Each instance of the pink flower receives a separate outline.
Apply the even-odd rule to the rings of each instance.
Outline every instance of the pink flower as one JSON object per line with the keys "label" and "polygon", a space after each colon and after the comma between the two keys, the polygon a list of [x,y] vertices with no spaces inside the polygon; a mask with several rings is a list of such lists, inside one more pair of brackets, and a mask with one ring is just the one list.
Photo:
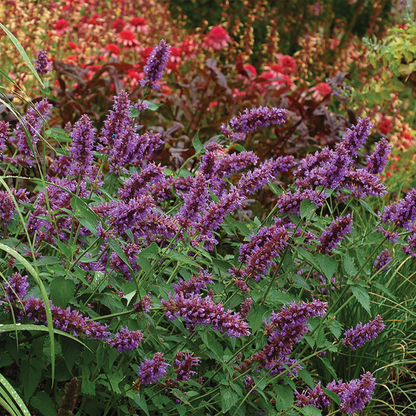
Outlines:
{"label": "pink flower", "polygon": [[380,133],[386,135],[390,132],[391,128],[391,124],[390,120],[386,117],[382,117],[380,121],[379,128]]}
{"label": "pink flower", "polygon": [[125,29],[127,29],[131,31],[137,31],[138,33],[142,33],[147,34],[149,30],[149,28],[145,19],[146,18],[140,17],[135,17],[130,20],[130,21],[125,27]]}
{"label": "pink flower", "polygon": [[120,49],[117,45],[110,43],[103,49],[107,52],[114,53],[116,55],[120,55]]}
{"label": "pink flower", "polygon": [[54,27],[55,30],[57,35],[61,35],[64,32],[68,32],[69,30],[69,23],[64,19],[60,19],[55,22]]}
{"label": "pink flower", "polygon": [[178,72],[181,60],[182,60],[182,51],[180,48],[176,47],[171,47],[170,51],[169,60],[167,64],[167,73],[176,72]]}
{"label": "pink flower", "polygon": [[123,30],[123,31],[119,33],[116,39],[118,43],[123,44],[125,47],[133,49],[137,51],[140,51],[140,43],[136,38],[134,33],[129,30]]}
{"label": "pink flower", "polygon": [[297,66],[295,61],[294,58],[288,55],[278,54],[276,54],[276,58],[278,59],[278,63],[282,68],[283,70],[278,72],[282,72],[286,74],[290,74],[294,73],[297,69]]}
{"label": "pink flower", "polygon": [[251,64],[247,64],[243,66],[245,67],[244,68],[248,73],[249,71],[249,78],[255,78],[257,76],[257,72],[254,66],[250,65]]}
{"label": "pink flower", "polygon": [[309,89],[311,90],[308,91],[313,91],[312,97],[316,100],[318,101],[320,100],[331,93],[332,91],[331,87],[327,84],[327,83],[323,82],[322,83],[318,83],[315,87]]}
{"label": "pink flower", "polygon": [[181,47],[182,51],[185,56],[185,60],[190,60],[196,58],[196,52],[198,48],[198,45],[193,38],[189,35],[188,34],[183,42],[182,41]]}
{"label": "pink flower", "polygon": [[225,29],[219,26],[214,26],[211,30],[206,36],[205,40],[203,43],[203,48],[208,49],[211,47],[216,50],[220,50],[226,48],[230,41],[231,44],[232,40]]}

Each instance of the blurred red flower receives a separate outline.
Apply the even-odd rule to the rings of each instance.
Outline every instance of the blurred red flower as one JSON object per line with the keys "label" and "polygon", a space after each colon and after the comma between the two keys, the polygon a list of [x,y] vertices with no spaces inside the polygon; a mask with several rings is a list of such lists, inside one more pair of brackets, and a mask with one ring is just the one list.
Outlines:
{"label": "blurred red flower", "polygon": [[203,43],[203,47],[207,49],[211,47],[216,50],[220,50],[226,48],[229,42],[232,42],[232,40],[225,29],[219,26],[214,26],[211,30],[207,35]]}

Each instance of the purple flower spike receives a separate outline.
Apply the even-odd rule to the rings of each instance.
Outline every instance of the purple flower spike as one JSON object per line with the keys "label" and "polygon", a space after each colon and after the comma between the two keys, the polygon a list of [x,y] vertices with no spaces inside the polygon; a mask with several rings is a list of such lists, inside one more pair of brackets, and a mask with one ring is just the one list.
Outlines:
{"label": "purple flower spike", "polygon": [[377,315],[373,321],[369,321],[368,323],[364,325],[360,322],[355,329],[351,328],[344,333],[345,338],[343,340],[343,344],[350,346],[351,349],[354,350],[360,347],[365,343],[370,341],[376,338],[379,333],[385,328],[383,321],[380,315]]}
{"label": "purple flower spike", "polygon": [[154,48],[147,61],[147,63],[144,69],[145,77],[140,82],[141,86],[145,88],[154,89],[158,89],[159,85],[157,83],[162,77],[165,68],[168,62],[171,47],[162,39]]}
{"label": "purple flower spike", "polygon": [[186,282],[182,279],[179,280],[178,283],[173,285],[175,293],[182,293],[186,297],[192,296],[192,294],[199,294],[202,288],[206,288],[207,284],[213,283],[214,282],[210,279],[214,276],[203,270],[198,276],[193,277]]}
{"label": "purple flower spike", "polygon": [[119,353],[126,351],[132,350],[140,345],[140,342],[144,340],[142,331],[131,331],[126,327],[121,329],[119,332],[115,334],[114,340],[109,340],[108,344],[109,343],[111,347],[115,347]]}
{"label": "purple flower spike", "polygon": [[90,175],[92,171],[93,157],[93,150],[95,138],[95,129],[93,126],[91,121],[87,115],[83,115],[75,124],[70,134],[72,141],[70,154],[72,161],[70,168],[70,173],[73,175]]}
{"label": "purple flower spike", "polygon": [[368,117],[362,118],[364,119],[359,118],[357,124],[350,127],[347,130],[343,137],[343,142],[347,150],[350,152],[351,156],[356,156],[366,141],[370,132],[370,131],[373,126],[370,122],[370,118]]}
{"label": "purple flower spike", "polygon": [[388,144],[388,140],[386,138],[382,138],[376,145],[375,152],[371,156],[367,156],[367,171],[373,174],[380,174],[384,169],[388,161],[388,156],[393,146]]}
{"label": "purple flower spike", "polygon": [[390,265],[391,264],[389,264],[392,259],[392,257],[388,249],[384,249],[377,258],[375,262],[374,263],[374,272],[376,272],[380,270],[381,272],[385,272],[389,269]]}
{"label": "purple flower spike", "polygon": [[352,380],[348,383],[343,383],[341,379],[338,383],[334,381],[327,385],[327,389],[332,391],[338,395],[341,398],[340,411],[349,415],[361,410],[362,410],[371,398],[373,390],[375,386],[375,379],[370,372],[368,372],[361,376],[361,380],[356,379]]}
{"label": "purple flower spike", "polygon": [[0,225],[6,225],[10,222],[13,217],[14,213],[16,212],[16,208],[12,198],[11,198],[10,194],[6,191],[0,191]]}
{"label": "purple flower spike", "polygon": [[[0,120],[0,150],[1,154],[6,148],[6,142],[8,139],[8,135],[9,123],[2,120]],[[0,158],[3,158],[3,155],[0,155]]]}
{"label": "purple flower spike", "polygon": [[5,300],[13,303],[19,299],[21,300],[25,297],[27,293],[29,288],[29,284],[27,280],[28,276],[27,275],[23,276],[19,273],[14,273],[12,276],[8,278],[8,282],[4,282],[5,292]]}
{"label": "purple flower spike", "polygon": [[336,248],[338,242],[340,242],[346,234],[348,234],[352,229],[352,218],[349,213],[346,217],[339,217],[332,222],[330,226],[326,228],[319,239],[319,243],[315,250],[324,254],[331,254],[332,250]]}
{"label": "purple flower spike", "polygon": [[165,359],[163,353],[157,352],[151,360],[145,359],[144,363],[139,367],[138,373],[139,381],[147,386],[151,384],[157,383],[166,373],[167,368],[170,364],[165,363]]}
{"label": "purple flower spike", "polygon": [[385,207],[383,214],[379,213],[380,218],[382,222],[389,224],[394,224],[398,227],[409,229],[411,228],[412,224],[416,218],[416,190],[414,187],[406,196],[403,200],[394,203],[389,206]]}
{"label": "purple flower spike", "polygon": [[279,109],[274,107],[270,108],[265,106],[261,107],[250,109],[252,110],[245,109],[243,113],[231,119],[229,123],[234,132],[247,134],[260,128],[267,127],[271,124],[282,124],[287,120],[289,112],[285,109]]}
{"label": "purple flower spike", "polygon": [[142,297],[141,301],[135,303],[134,305],[134,309],[138,312],[142,312],[149,313],[151,309],[153,306],[153,304],[151,300],[150,295],[144,295],[146,296]]}
{"label": "purple flower spike", "polygon": [[199,357],[194,357],[193,354],[188,351],[186,352],[178,351],[175,356],[174,365],[174,370],[176,374],[175,382],[180,381],[187,381],[191,376],[196,374],[196,372],[191,370],[191,366],[198,366],[200,361]]}
{"label": "purple flower spike", "polygon": [[48,57],[46,51],[39,49],[37,56],[37,57],[34,61],[34,63],[38,65],[35,68],[35,69],[39,75],[45,75],[49,72],[52,71],[51,64],[51,63],[48,59]]}
{"label": "purple flower spike", "polygon": [[330,400],[323,390],[321,386],[320,380],[313,390],[308,387],[306,392],[301,393],[295,392],[296,399],[297,401],[297,405],[300,407],[310,406],[322,409],[330,404]]}

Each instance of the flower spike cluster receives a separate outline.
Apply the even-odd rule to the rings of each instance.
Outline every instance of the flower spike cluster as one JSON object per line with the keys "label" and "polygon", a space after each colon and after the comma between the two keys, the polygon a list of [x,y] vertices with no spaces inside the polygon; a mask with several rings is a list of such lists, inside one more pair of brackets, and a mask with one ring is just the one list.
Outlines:
{"label": "flower spike cluster", "polygon": [[377,315],[373,321],[370,320],[367,324],[363,325],[360,323],[354,328],[347,330],[344,334],[343,344],[349,346],[353,350],[357,349],[366,343],[376,338],[379,333],[386,327],[380,315]]}
{"label": "flower spike cluster", "polygon": [[163,72],[168,62],[171,47],[167,44],[165,40],[161,40],[158,45],[156,45],[149,57],[146,65],[144,68],[145,77],[140,81],[140,85],[145,88],[154,89],[158,89],[159,85],[156,83],[162,78]]}

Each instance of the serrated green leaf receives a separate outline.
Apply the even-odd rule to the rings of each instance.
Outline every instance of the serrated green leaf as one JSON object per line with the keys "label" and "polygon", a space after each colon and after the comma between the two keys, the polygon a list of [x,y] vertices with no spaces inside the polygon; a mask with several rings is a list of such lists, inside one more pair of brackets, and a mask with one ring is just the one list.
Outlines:
{"label": "serrated green leaf", "polygon": [[219,361],[222,361],[222,359],[224,352],[221,344],[217,341],[215,336],[213,332],[209,330],[205,330],[205,331],[200,332],[200,335],[202,340],[208,349],[212,351],[215,354]]}
{"label": "serrated green leaf", "polygon": [[354,276],[357,274],[357,270],[354,263],[354,259],[350,257],[349,253],[347,252],[345,257],[344,260],[344,266],[345,270],[350,277]]}
{"label": "serrated green leaf", "polygon": [[298,370],[298,374],[302,379],[309,387],[313,389],[315,385],[311,375],[310,374],[307,370],[303,369],[302,370]]}
{"label": "serrated green leaf", "polygon": [[60,307],[65,308],[72,297],[73,297],[75,289],[75,283],[73,280],[67,279],[63,276],[56,276],[53,280],[50,286],[50,293],[53,300],[53,304]]}
{"label": "serrated green leaf", "polygon": [[301,201],[300,210],[301,218],[311,217],[310,216],[312,215],[309,214],[313,213],[316,209],[316,207],[314,203],[312,203],[309,199],[305,199]]}
{"label": "serrated green leaf", "polygon": [[337,374],[336,374],[335,370],[326,357],[318,356],[320,360],[324,363],[325,366],[333,377],[334,377],[335,380],[338,380]]}
{"label": "serrated green leaf", "polygon": [[341,335],[342,331],[342,324],[335,320],[332,320],[330,324],[330,329],[332,333],[338,340]]}
{"label": "serrated green leaf", "polygon": [[36,394],[36,396],[31,398],[30,403],[33,407],[39,411],[45,416],[56,416],[57,414],[55,404],[52,398],[44,391],[41,391]]}
{"label": "serrated green leaf", "polygon": [[279,196],[281,195],[283,191],[275,184],[273,182],[269,182],[268,185],[270,189],[275,195]]}
{"label": "serrated green leaf", "polygon": [[366,311],[371,315],[370,300],[369,295],[366,289],[360,286],[352,286],[351,288],[352,292],[356,298]]}
{"label": "serrated green leaf", "polygon": [[33,393],[36,389],[40,381],[42,372],[40,368],[36,364],[36,366],[29,361],[25,361],[20,367],[21,372],[20,373],[20,380],[22,384],[23,388],[24,396],[26,402],[28,402]]}
{"label": "serrated green leaf", "polygon": [[316,254],[316,259],[318,262],[320,266],[323,273],[327,279],[327,280],[329,284],[334,273],[338,266],[338,263],[332,258],[319,253]]}
{"label": "serrated green leaf", "polygon": [[222,412],[223,414],[227,412],[236,404],[238,400],[238,395],[231,389],[230,388],[223,390],[221,396]]}

